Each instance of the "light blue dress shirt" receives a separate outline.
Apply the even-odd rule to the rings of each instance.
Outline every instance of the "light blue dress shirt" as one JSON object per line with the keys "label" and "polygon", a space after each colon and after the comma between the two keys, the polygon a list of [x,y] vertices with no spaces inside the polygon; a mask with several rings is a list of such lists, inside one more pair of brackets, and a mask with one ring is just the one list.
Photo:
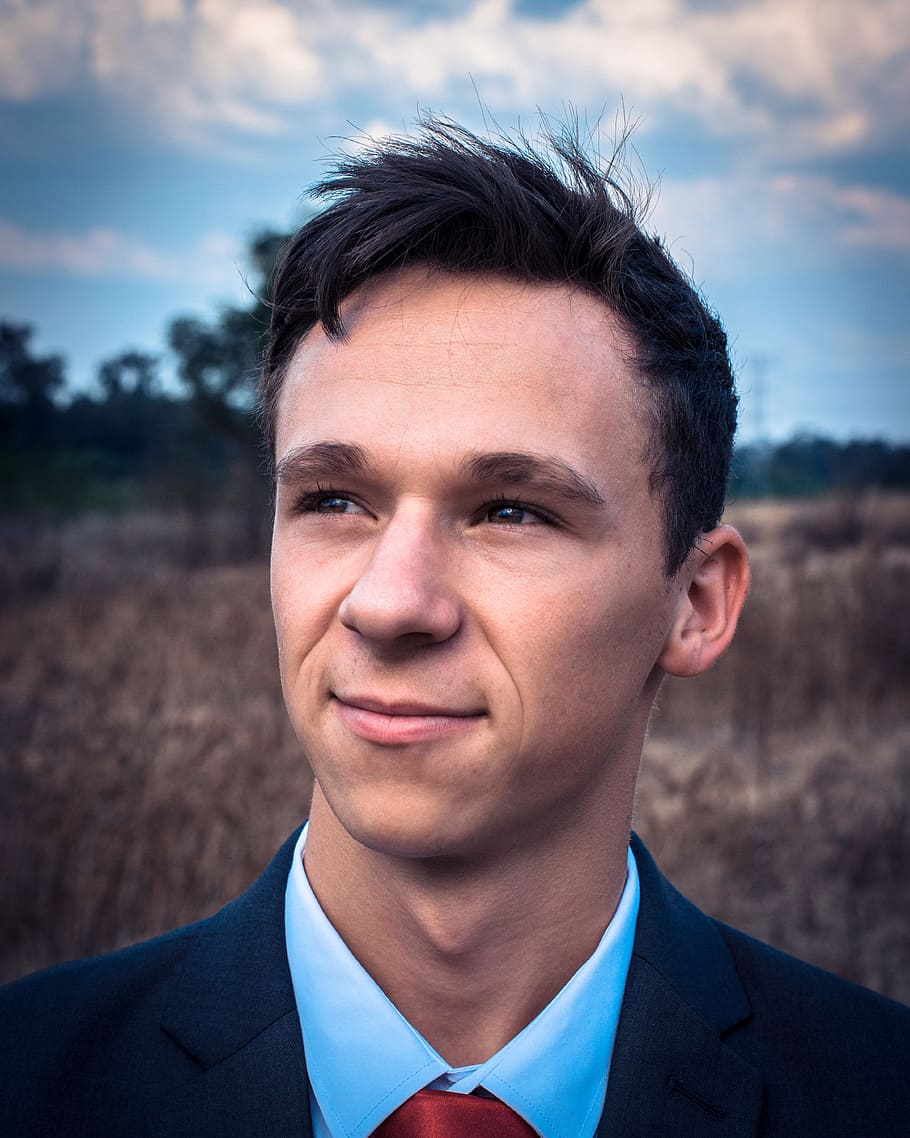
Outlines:
{"label": "light blue dress shirt", "polygon": [[286,944],[311,1086],[311,1106],[315,1138],[367,1138],[384,1118],[424,1086],[468,1094],[480,1086],[508,1104],[545,1138],[592,1138],[603,1108],[608,1072],[633,942],[639,902],[638,874],[632,851],[628,852],[626,883],[617,910],[593,954],[538,1016],[491,1058],[481,1065],[452,1069],[400,1013],[354,957],[323,912],[309,884],[303,865],[306,827],[296,847],[286,893]]}

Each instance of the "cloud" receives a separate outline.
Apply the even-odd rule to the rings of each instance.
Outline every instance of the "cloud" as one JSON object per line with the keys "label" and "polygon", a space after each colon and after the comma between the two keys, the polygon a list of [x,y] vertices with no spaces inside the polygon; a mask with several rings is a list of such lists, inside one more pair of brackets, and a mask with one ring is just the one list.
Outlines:
{"label": "cloud", "polygon": [[307,42],[308,21],[291,5],[265,0],[196,0],[126,0],[113,4],[106,0],[0,0],[0,97],[20,101],[53,94],[77,82],[87,83],[151,115],[165,133],[198,140],[200,128],[220,127],[256,134],[279,132],[289,107],[303,105],[317,94],[323,81],[323,63]]}
{"label": "cloud", "polygon": [[0,218],[0,267],[27,272],[47,272],[90,277],[109,277],[154,280],[194,281],[207,285],[223,285],[235,275],[242,256],[238,242],[224,234],[215,232],[204,235],[190,248],[177,252],[162,250],[116,230],[104,228],[93,228],[80,233],[44,233],[31,231]]}
{"label": "cloud", "polygon": [[85,38],[88,13],[75,4],[71,19],[66,19],[57,0],[0,0],[0,96],[13,100],[22,101],[52,93],[77,80],[82,69],[81,53]]}
{"label": "cloud", "polygon": [[0,92],[12,99],[32,98],[75,82],[78,76],[154,115],[160,129],[186,139],[226,129],[259,137],[294,129],[300,109],[331,108],[365,96],[372,100],[371,116],[388,117],[404,104],[448,104],[466,93],[471,75],[484,99],[499,114],[561,104],[565,98],[595,108],[619,95],[647,112],[646,124],[684,111],[720,135],[745,133],[760,147],[789,156],[837,152],[905,130],[910,96],[910,28],[904,0],[751,0],[696,7],[693,0],[638,0],[634,6],[609,0],[581,0],[547,16],[520,12],[511,0],[476,0],[459,9],[395,6],[364,0],[338,5],[328,0],[195,0],[0,0]]}
{"label": "cloud", "polygon": [[910,253],[910,198],[883,189],[857,184],[842,185],[832,180],[808,174],[790,174],[761,177],[740,173],[727,176],[708,176],[685,181],[667,180],[661,185],[649,226],[665,237],[675,258],[698,280],[722,281],[778,271],[783,266],[842,262],[845,251],[888,251],[901,258]]}
{"label": "cloud", "polygon": [[815,215],[828,215],[839,246],[881,249],[901,253],[910,253],[910,198],[880,188],[857,185],[837,185],[824,179],[783,177],[775,180],[776,191],[789,197],[806,196]]}

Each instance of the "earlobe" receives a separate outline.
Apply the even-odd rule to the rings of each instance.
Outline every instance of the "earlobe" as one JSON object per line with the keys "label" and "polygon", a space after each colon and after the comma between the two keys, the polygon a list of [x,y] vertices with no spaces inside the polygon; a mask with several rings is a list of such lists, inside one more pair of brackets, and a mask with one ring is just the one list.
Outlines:
{"label": "earlobe", "polygon": [[722,525],[700,536],[679,574],[679,593],[674,622],[657,663],[668,674],[684,677],[697,675],[709,668],[727,648],[733,637],[750,582],[749,558],[743,539],[732,526]]}

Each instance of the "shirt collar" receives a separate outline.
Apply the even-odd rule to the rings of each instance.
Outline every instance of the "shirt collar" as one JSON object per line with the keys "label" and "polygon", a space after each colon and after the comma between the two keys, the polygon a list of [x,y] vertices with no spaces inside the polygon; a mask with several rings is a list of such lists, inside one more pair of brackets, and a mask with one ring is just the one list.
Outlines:
{"label": "shirt collar", "polygon": [[468,1093],[480,1085],[515,1109],[545,1138],[591,1138],[605,1099],[607,1076],[631,952],[639,902],[638,875],[632,851],[628,852],[626,884],[616,911],[595,951],[533,1022],[481,1066],[453,1070],[398,1011],[348,949],[320,907],[302,867],[306,827],[296,846],[286,894],[286,944],[313,1095],[332,1135],[366,1138],[389,1113],[420,1089],[431,1084]]}

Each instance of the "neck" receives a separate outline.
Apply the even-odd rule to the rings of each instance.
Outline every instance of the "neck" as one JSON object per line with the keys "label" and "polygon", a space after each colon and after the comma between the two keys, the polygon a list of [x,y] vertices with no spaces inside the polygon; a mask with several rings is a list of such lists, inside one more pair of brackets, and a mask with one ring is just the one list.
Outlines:
{"label": "neck", "polygon": [[580,826],[569,837],[555,832],[494,858],[471,857],[402,858],[356,841],[339,822],[316,786],[305,855],[305,870],[319,902],[346,944],[401,1013],[453,1067],[482,1063],[513,1037],[545,1007],[595,949],[617,906],[625,882],[628,818],[593,809],[587,842]]}

